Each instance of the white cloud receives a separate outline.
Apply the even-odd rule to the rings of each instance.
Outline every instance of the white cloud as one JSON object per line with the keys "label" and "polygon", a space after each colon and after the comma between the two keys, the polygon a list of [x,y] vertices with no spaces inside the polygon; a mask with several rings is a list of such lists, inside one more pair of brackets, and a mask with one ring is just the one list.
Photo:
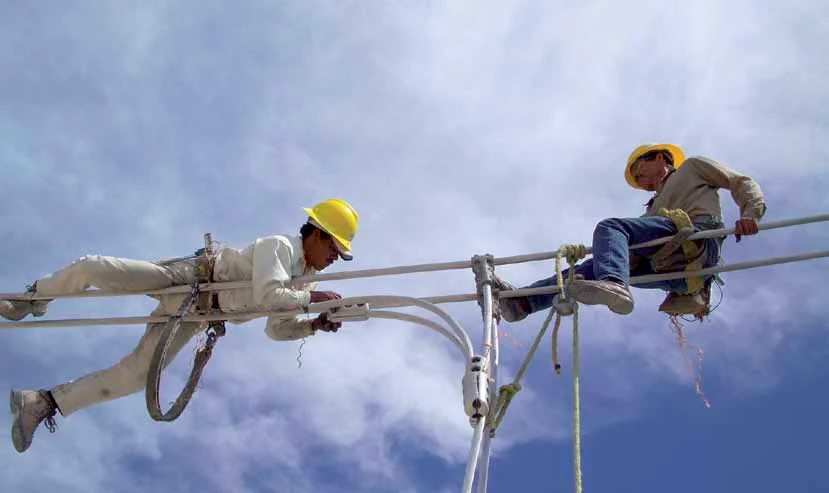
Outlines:
{"label": "white cloud", "polygon": [[[637,215],[647,197],[625,188],[620,165],[639,141],[673,140],[756,177],[768,195],[770,220],[826,211],[825,139],[826,67],[818,63],[825,35],[805,21],[825,14],[822,4],[783,9],[770,3],[653,5],[598,2],[574,6],[510,2],[494,5],[344,6],[334,4],[251,6],[230,11],[220,2],[171,8],[155,4],[105,10],[77,7],[71,12],[14,11],[2,21],[0,60],[12,75],[1,83],[0,164],[5,179],[0,211],[4,257],[18,259],[0,270],[4,291],[18,289],[35,277],[89,252],[151,259],[190,253],[206,231],[239,248],[258,235],[295,231],[303,217],[300,208],[332,195],[350,199],[362,216],[352,269],[462,259],[483,253],[506,255],[554,249],[564,242],[589,242],[595,222],[608,215]],[[41,431],[25,456],[0,448],[16,491],[57,485],[68,491],[129,491],[143,467],[158,472],[139,485],[186,490],[188,480],[220,490],[260,490],[250,471],[280,487],[317,492],[331,487],[331,474],[382,490],[419,491],[410,450],[448,462],[460,478],[470,437],[459,394],[463,365],[449,345],[433,333],[384,320],[309,339],[303,349],[303,368],[296,370],[296,345],[265,340],[258,321],[233,329],[219,347],[190,410],[172,426],[149,421],[140,395],[72,416],[53,437]],[[809,335],[826,313],[821,301],[823,260],[727,276],[726,300],[708,324],[687,327],[689,337],[706,350],[703,377],[714,375],[736,392],[765,392],[785,370],[770,366],[777,352]],[[654,312],[661,295],[637,291],[637,311],[624,320],[599,309],[584,309],[581,334],[585,405],[591,406],[589,432],[637,414],[642,397],[664,384],[692,387],[666,321]],[[46,386],[112,363],[136,343],[142,328],[127,327],[5,333],[5,385]],[[552,378],[546,340],[497,438],[496,454],[507,454],[514,443],[569,438],[569,374]],[[392,293],[419,296],[474,291],[472,273],[462,271],[349,281],[326,285],[349,295]],[[825,227],[815,226],[764,234],[727,249],[728,262],[825,247]],[[50,316],[141,314],[150,308],[148,300],[55,302]],[[513,374],[544,317],[504,326],[503,379]],[[498,268],[507,279],[522,285],[552,273],[549,263]],[[478,341],[480,316],[474,303],[447,307]],[[565,320],[560,343],[565,370],[569,364],[569,321]],[[723,193],[724,209],[733,220],[734,207]],[[336,473],[318,468],[321,453]]]}

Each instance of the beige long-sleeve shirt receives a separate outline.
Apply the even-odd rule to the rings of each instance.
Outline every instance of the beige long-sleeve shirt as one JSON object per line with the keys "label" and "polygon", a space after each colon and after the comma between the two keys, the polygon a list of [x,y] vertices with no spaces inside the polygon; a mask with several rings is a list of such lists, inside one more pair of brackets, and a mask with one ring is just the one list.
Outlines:
{"label": "beige long-sleeve shirt", "polygon": [[[291,279],[305,275],[311,275],[316,272],[305,264],[301,236],[275,235],[256,239],[244,249],[222,248],[217,252],[213,275],[215,281],[251,281],[251,288],[219,291],[219,301],[222,311],[230,313],[259,311],[290,310],[305,307],[310,303],[310,291],[316,288],[317,283],[304,283],[297,285],[286,285]],[[293,340],[313,335],[311,320],[269,318],[266,323],[265,333],[271,338],[277,340]],[[240,323],[252,319],[252,317],[233,317],[230,321]]]}
{"label": "beige long-sleeve shirt", "polygon": [[711,159],[705,157],[695,156],[687,159],[677,170],[670,174],[653,197],[644,216],[656,215],[661,208],[672,209],[682,209],[692,218],[701,215],[711,215],[722,221],[722,213],[718,189],[727,189],[740,210],[740,218],[751,218],[759,221],[764,216],[766,209],[763,194],[758,184],[751,178],[726,167]]}

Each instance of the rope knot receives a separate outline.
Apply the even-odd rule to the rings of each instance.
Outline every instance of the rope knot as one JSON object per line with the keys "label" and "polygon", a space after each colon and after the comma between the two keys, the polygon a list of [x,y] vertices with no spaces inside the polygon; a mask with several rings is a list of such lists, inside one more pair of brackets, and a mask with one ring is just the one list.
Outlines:
{"label": "rope knot", "polygon": [[565,257],[570,264],[574,264],[580,260],[587,256],[587,247],[582,244],[564,244],[560,247],[559,251],[562,256]]}
{"label": "rope knot", "polygon": [[512,382],[512,383],[504,385],[500,389],[503,394],[507,396],[511,397],[515,395],[520,391],[522,387],[521,387],[520,383],[516,382]]}

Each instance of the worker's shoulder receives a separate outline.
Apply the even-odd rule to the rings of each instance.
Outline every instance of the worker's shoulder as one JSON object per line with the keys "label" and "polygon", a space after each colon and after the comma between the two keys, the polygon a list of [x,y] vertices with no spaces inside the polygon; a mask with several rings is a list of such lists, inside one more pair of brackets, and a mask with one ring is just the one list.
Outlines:
{"label": "worker's shoulder", "polygon": [[705,175],[716,169],[717,170],[723,170],[725,169],[720,162],[710,157],[701,155],[696,155],[686,158],[677,171],[681,174],[700,174]]}
{"label": "worker's shoulder", "polygon": [[285,249],[292,251],[301,246],[301,237],[298,235],[275,234],[273,235],[263,236],[256,239],[253,243],[259,246],[267,246],[276,249]]}
{"label": "worker's shoulder", "polygon": [[718,161],[710,157],[701,155],[694,155],[686,158],[682,165],[683,166],[689,165],[693,166],[698,165],[705,165],[705,164],[718,166],[722,165]]}

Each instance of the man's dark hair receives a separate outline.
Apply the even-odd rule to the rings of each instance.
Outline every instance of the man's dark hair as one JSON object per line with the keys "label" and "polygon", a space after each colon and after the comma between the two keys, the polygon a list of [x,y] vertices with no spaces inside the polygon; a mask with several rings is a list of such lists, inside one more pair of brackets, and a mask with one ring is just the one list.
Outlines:
{"label": "man's dark hair", "polygon": [[307,222],[301,227],[300,232],[302,239],[305,239],[313,234],[317,229],[320,233],[320,238],[324,240],[329,238],[330,234],[322,230],[309,222]]}

